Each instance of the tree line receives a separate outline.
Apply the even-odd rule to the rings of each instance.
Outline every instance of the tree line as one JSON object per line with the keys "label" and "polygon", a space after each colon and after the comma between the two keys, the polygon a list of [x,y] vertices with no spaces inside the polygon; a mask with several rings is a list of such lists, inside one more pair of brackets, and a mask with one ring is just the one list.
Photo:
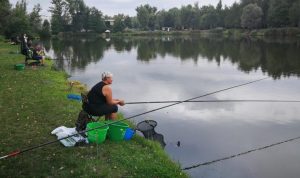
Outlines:
{"label": "tree line", "polygon": [[288,27],[300,27],[300,0],[242,0],[238,3],[236,2],[229,6],[223,6],[222,1],[220,0],[216,6],[208,5],[200,7],[197,2],[193,5],[182,6],[181,8],[172,8],[168,10],[163,10],[157,11],[157,7],[152,7],[148,4],[140,6],[136,8],[137,14],[137,19],[140,28],[147,30],[161,29],[161,27],[171,27],[178,30],[187,29],[191,29],[196,30],[218,28],[218,27],[225,28],[244,28],[248,29]]}
{"label": "tree line", "polygon": [[[137,15],[132,17],[123,14],[119,14],[112,17],[106,16],[99,10],[95,7],[88,7],[83,0],[51,0],[51,7],[47,10],[51,13],[49,20],[43,18],[40,14],[42,9],[40,4],[35,5],[30,13],[27,12],[27,4],[26,0],[21,0],[16,3],[15,7],[12,7],[8,0],[1,0],[0,13],[0,34],[4,34],[8,38],[25,32],[34,36],[48,36],[62,32],[91,32],[102,33],[108,29],[114,32],[121,32],[127,29],[150,30],[160,30],[164,27],[169,27],[176,30],[197,30],[221,28],[239,28],[250,29],[267,28],[290,27],[300,27],[300,0],[241,0],[232,4],[231,6],[223,6],[222,0],[215,6],[210,5],[206,5],[199,7],[198,3],[191,5],[187,5],[180,8],[175,7],[168,10],[159,10],[155,7],[148,4],[138,6],[135,10]],[[113,26],[108,22],[107,19],[114,20]]]}
{"label": "tree line", "polygon": [[0,9],[0,35],[4,35],[8,38],[10,38],[18,36],[22,34],[23,33],[31,34],[33,36],[50,36],[50,24],[48,20],[43,20],[41,15],[40,14],[40,13],[42,9],[40,5],[40,4],[35,5],[30,13],[27,12],[27,5],[26,0],[24,0],[18,1],[14,8],[9,2],[9,0],[0,0],[1,4]]}

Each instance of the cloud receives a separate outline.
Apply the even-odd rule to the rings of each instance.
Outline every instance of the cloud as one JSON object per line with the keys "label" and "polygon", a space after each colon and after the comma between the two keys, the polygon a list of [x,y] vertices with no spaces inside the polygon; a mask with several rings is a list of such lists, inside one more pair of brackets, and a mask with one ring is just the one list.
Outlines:
{"label": "cloud", "polygon": [[[197,2],[198,2],[199,6],[208,5],[210,4],[215,6],[219,1],[220,0],[205,0],[201,1],[189,0],[182,1],[176,0],[177,1],[171,0],[117,0],[106,0],[108,1],[100,0],[85,0],[86,5],[90,7],[95,7],[106,15],[112,16],[121,13],[127,15],[133,16],[137,15],[135,10],[138,6],[146,4],[157,7],[158,10],[166,9],[167,10],[174,7],[178,7],[179,8],[184,5],[192,4],[192,5]],[[42,10],[41,14],[44,15],[50,16],[50,13],[48,12],[49,8],[51,5],[51,0],[46,0],[42,1],[38,0],[27,0],[28,6],[29,13],[32,10],[33,6],[37,4],[41,4]],[[233,4],[236,0],[222,0],[223,6],[225,5],[229,6]],[[11,4],[15,5],[18,0],[10,0]]]}

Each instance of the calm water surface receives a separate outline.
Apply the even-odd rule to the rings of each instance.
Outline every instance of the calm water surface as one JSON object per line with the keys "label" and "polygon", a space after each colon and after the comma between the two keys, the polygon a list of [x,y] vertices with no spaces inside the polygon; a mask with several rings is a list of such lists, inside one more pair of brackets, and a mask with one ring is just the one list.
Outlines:
{"label": "calm water surface", "polygon": [[[123,98],[126,102],[145,101],[184,100],[225,88],[269,76],[267,80],[204,97],[203,100],[254,99],[300,100],[299,90],[300,86],[299,78],[300,70],[300,39],[262,40],[245,39],[241,40],[224,40],[216,38],[204,39],[193,37],[163,37],[159,38],[119,38],[106,40],[102,39],[80,39],[58,40],[44,43],[48,54],[56,59],[57,66],[64,69],[72,76],[70,80],[78,80],[86,84],[90,87],[100,81],[100,74],[104,71],[110,71],[114,73],[113,92],[115,98]],[[179,163],[182,168],[232,155],[288,139],[300,136],[300,103],[247,103],[184,103],[132,119],[135,123],[147,119],[158,121],[156,132],[163,134],[166,145],[164,149],[174,161]],[[187,171],[192,177],[219,178],[280,178],[284,177],[295,178],[300,177],[300,140],[294,141],[213,164],[192,169]],[[119,110],[127,117],[157,108],[168,104],[141,104],[137,105],[126,105]],[[180,146],[176,145],[180,140]]]}

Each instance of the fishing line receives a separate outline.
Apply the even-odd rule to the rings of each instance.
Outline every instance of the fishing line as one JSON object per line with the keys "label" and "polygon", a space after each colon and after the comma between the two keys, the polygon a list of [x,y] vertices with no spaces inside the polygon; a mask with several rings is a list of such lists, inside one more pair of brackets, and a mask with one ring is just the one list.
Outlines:
{"label": "fishing line", "polygon": [[106,124],[101,126],[86,130],[81,131],[75,134],[70,135],[62,138],[44,143],[21,150],[17,150],[4,156],[0,157],[0,160],[3,159],[10,157],[11,157],[36,149],[50,144],[55,143],[61,140],[69,138],[76,135],[84,133],[101,128],[119,122],[127,120],[140,116],[153,112],[166,108],[186,102],[199,98],[222,92],[228,90],[235,88],[236,88],[254,83],[270,78],[271,77],[267,77],[263,78],[255,80],[241,84],[233,86],[223,89],[212,92],[195,97],[182,101],[181,101],[168,105],[154,109],[150,110],[146,112],[134,115],[123,119]]}
{"label": "fishing line", "polygon": [[278,145],[289,142],[300,139],[300,135],[299,137],[292,138],[284,141],[279,142],[262,147],[257,148],[243,152],[233,155],[229,156],[214,160],[206,162],[193,165],[188,167],[182,168],[182,170],[188,170],[202,166],[204,166],[216,163],[222,161],[230,159],[244,155],[249,154],[249,153],[257,151],[262,150]]}
{"label": "fishing line", "polygon": [[[275,102],[273,103],[280,102],[278,103],[282,102],[285,103],[287,102],[296,103],[300,102],[300,100],[250,100],[244,99],[242,100],[203,100],[187,101],[182,101],[185,102],[198,102],[202,103],[203,101],[203,103],[210,102],[214,103],[223,102],[272,102],[270,103]],[[182,102],[180,101],[148,101],[146,102],[143,101],[139,102],[127,102],[124,104],[148,104],[165,103],[169,103]]]}

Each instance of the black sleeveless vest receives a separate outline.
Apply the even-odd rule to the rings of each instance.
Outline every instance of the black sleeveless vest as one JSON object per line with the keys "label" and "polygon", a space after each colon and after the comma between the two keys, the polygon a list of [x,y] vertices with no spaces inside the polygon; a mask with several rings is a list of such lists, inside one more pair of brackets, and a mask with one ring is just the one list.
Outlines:
{"label": "black sleeveless vest", "polygon": [[102,81],[98,83],[93,87],[92,88],[88,94],[88,96],[87,94],[89,104],[95,105],[99,105],[104,104],[106,103],[106,99],[102,92],[102,89],[106,84]]}

